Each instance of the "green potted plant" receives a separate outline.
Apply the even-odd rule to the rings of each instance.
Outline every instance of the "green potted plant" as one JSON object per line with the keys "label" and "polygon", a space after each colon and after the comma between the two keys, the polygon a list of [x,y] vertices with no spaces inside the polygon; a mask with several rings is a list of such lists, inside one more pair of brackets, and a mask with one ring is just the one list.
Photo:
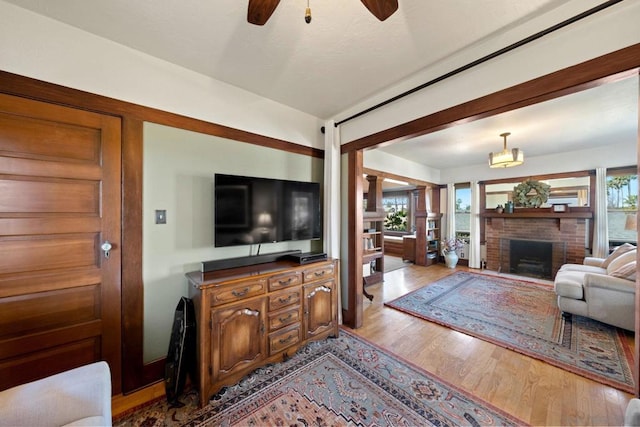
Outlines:
{"label": "green potted plant", "polygon": [[385,217],[384,224],[386,230],[395,231],[406,231],[407,227],[407,213],[403,211],[399,211],[395,212],[391,212]]}

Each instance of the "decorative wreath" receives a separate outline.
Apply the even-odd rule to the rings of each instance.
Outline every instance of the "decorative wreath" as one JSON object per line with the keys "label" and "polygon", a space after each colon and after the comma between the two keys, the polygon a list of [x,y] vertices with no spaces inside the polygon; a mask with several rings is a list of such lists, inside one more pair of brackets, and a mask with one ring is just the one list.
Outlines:
{"label": "decorative wreath", "polygon": [[528,180],[514,187],[513,197],[516,206],[538,208],[548,200],[550,189],[550,185],[538,181]]}

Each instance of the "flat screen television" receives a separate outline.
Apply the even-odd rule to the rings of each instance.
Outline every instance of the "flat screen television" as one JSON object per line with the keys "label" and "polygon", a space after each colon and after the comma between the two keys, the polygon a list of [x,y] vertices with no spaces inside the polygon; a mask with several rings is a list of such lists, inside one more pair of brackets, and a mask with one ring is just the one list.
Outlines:
{"label": "flat screen television", "polygon": [[321,238],[321,207],[319,183],[221,174],[214,174],[214,247],[221,247],[317,239]]}

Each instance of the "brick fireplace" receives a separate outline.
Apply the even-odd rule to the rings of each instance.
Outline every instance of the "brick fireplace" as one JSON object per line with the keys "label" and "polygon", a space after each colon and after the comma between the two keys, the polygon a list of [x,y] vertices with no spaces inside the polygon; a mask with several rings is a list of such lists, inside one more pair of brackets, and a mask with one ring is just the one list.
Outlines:
{"label": "brick fireplace", "polygon": [[560,266],[565,263],[582,263],[585,255],[586,219],[591,217],[591,213],[575,213],[555,214],[548,212],[506,214],[488,213],[483,215],[485,219],[486,269],[503,272],[548,279],[553,279]]}

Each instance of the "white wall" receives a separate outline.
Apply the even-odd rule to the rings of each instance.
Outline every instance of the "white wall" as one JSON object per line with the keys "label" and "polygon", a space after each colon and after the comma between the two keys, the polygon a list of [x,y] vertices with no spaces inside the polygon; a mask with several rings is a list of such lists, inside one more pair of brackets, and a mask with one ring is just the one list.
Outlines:
{"label": "white wall", "polygon": [[383,171],[432,183],[439,183],[441,180],[441,171],[401,158],[373,149],[375,150],[368,150],[363,152],[363,164],[368,168]]}
{"label": "white wall", "polygon": [[319,130],[323,122],[312,116],[230,85],[174,65],[51,19],[39,15],[0,0],[0,69],[17,74],[134,103],[167,111],[316,148],[323,148],[323,137]]}
{"label": "white wall", "polygon": [[[213,174],[222,173],[304,181],[322,182],[324,160],[254,145],[242,144],[230,140],[178,129],[146,123],[144,127],[143,196],[143,266],[144,301],[144,361],[148,362],[165,356],[167,352],[174,310],[181,296],[189,295],[185,273],[200,269],[200,261],[244,256],[256,253],[257,245],[222,248],[213,248]],[[261,245],[261,254],[299,248],[303,252],[322,249],[322,242],[300,241],[294,242]],[[166,210],[167,224],[155,224],[155,209]]]}

